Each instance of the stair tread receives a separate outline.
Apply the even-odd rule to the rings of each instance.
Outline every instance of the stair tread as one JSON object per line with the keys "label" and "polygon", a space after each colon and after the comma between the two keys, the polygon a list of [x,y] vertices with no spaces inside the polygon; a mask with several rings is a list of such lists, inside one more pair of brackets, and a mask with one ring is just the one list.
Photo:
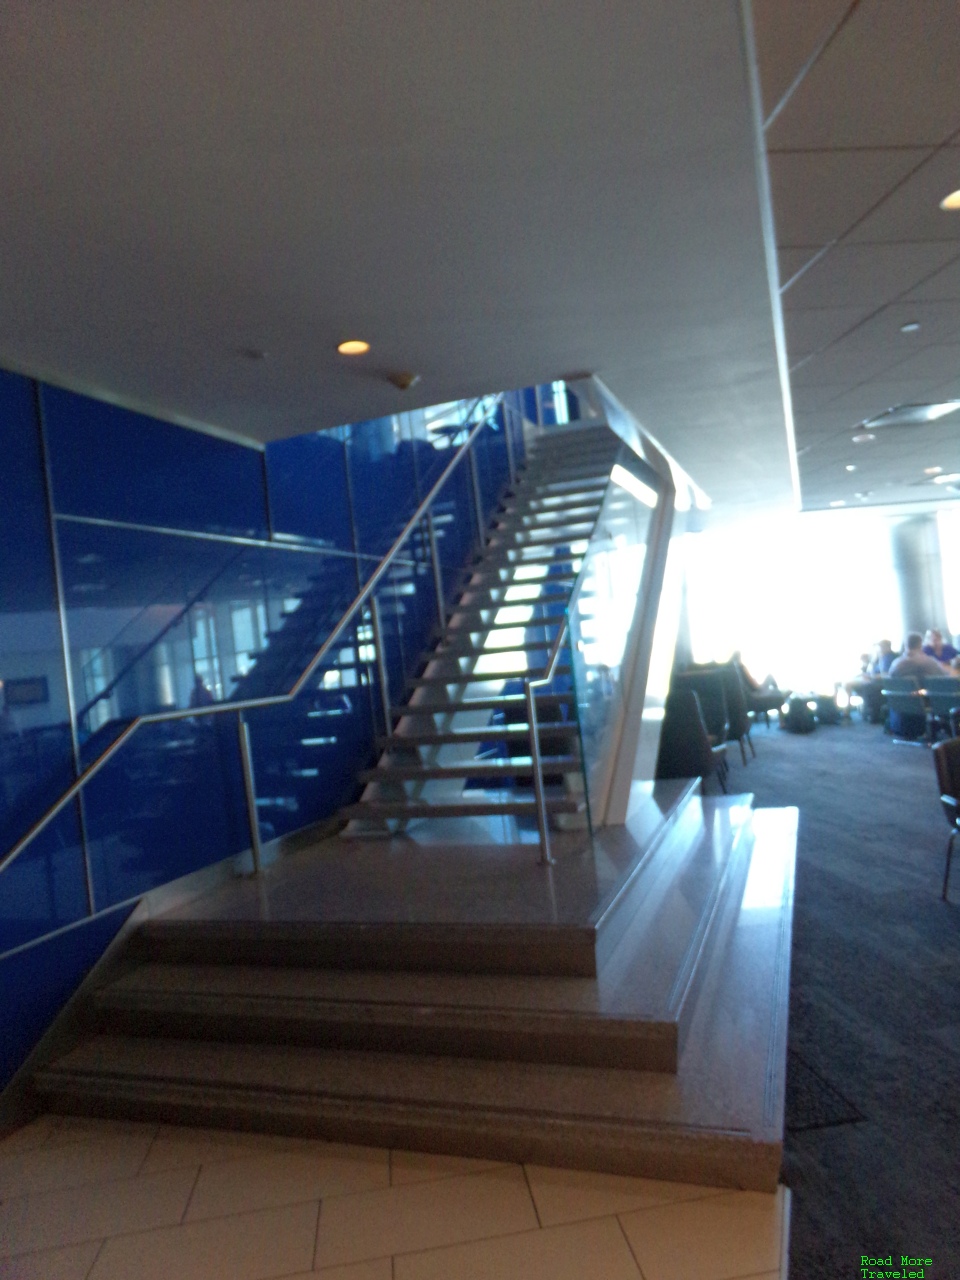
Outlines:
{"label": "stair tread", "polygon": [[[408,682],[412,687],[428,687],[434,685],[460,685],[517,679],[538,678],[543,675],[541,669],[521,669],[490,673],[456,672],[417,677]],[[555,669],[554,675],[570,674],[570,665],[560,664]]]}
{"label": "stair tread", "polygon": [[[381,738],[378,744],[381,751],[390,750],[394,744],[403,745],[440,745],[486,741],[509,741],[515,739],[525,742],[529,737],[529,725],[524,723],[508,725],[489,725],[476,728],[462,729],[416,731],[408,733],[397,733],[389,738]],[[561,734],[572,737],[578,734],[578,726],[573,722],[541,722],[538,726],[542,736]]]}
{"label": "stair tread", "polygon": [[[342,816],[353,818],[417,818],[503,815],[520,816],[536,814],[535,797],[519,798],[510,793],[510,797],[469,800],[461,798],[431,802],[399,799],[395,801],[378,800],[360,801],[341,809]],[[582,813],[586,809],[583,800],[570,797],[548,796],[545,801],[549,813]]]}
{"label": "stair tread", "polygon": [[[421,779],[500,778],[532,775],[532,765],[528,757],[511,760],[483,761],[474,759],[454,764],[426,764],[420,765],[382,764],[362,772],[359,776],[361,781],[367,783],[389,782],[393,780],[416,781]],[[578,758],[570,756],[543,756],[542,761],[543,771],[552,773],[580,771],[581,763]]]}
{"label": "stair tread", "polygon": [[[505,694],[466,699],[455,703],[439,703],[424,702],[391,708],[391,715],[409,717],[420,715],[432,715],[470,711],[495,710],[507,707],[526,707],[525,694],[521,693]],[[537,693],[537,705],[555,705],[572,703],[574,695],[572,691],[565,693]]]}

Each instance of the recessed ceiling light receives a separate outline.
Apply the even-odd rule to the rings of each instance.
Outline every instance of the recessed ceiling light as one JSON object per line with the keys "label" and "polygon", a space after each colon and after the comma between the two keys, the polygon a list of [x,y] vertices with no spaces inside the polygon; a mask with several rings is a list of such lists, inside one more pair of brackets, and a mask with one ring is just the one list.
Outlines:
{"label": "recessed ceiling light", "polygon": [[945,484],[954,484],[960,481],[960,472],[954,472],[952,473],[940,474],[934,477],[932,483],[940,485]]}
{"label": "recessed ceiling light", "polygon": [[912,334],[918,332],[921,327],[920,323],[917,321],[909,321],[900,326],[900,332],[904,334]]}
{"label": "recessed ceiling light", "polygon": [[829,503],[830,508],[837,508],[842,507],[846,505],[845,500],[834,500]]}
{"label": "recessed ceiling light", "polygon": [[924,474],[929,475],[936,475],[942,472],[943,468],[940,466],[932,466],[924,469]]}
{"label": "recessed ceiling light", "polygon": [[845,469],[848,472],[856,472],[857,468],[856,464],[846,464]]}
{"label": "recessed ceiling light", "polygon": [[955,211],[960,210],[960,189],[952,192],[940,201],[940,208],[946,211]]}
{"label": "recessed ceiling light", "polygon": [[862,491],[856,493],[855,496],[858,500],[864,501],[868,500],[872,495],[872,491]]}
{"label": "recessed ceiling light", "polygon": [[366,354],[370,349],[370,344],[365,341],[357,339],[346,340],[338,344],[337,351],[341,354],[350,356],[354,356]]}
{"label": "recessed ceiling light", "polygon": [[875,434],[868,432],[859,432],[852,436],[852,442],[860,444],[858,443],[873,442],[876,438]]}

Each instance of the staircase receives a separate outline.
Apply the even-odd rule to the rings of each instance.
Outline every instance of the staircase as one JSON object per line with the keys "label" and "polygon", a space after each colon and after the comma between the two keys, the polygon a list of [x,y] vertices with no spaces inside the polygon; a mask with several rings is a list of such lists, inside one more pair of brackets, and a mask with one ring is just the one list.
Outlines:
{"label": "staircase", "polygon": [[[543,670],[597,518],[619,442],[605,427],[545,434],[494,519],[485,548],[406,702],[393,708],[378,765],[364,774],[361,800],[344,811],[345,830],[199,902],[142,926],[88,1000],[84,1037],[33,1076],[37,1102],[48,1110],[222,1126],[769,1191],[776,1188],[782,1154],[787,1007],[796,815],[792,810],[753,811],[750,797],[702,798],[696,780],[634,785],[626,826],[570,833],[553,866],[538,866],[528,836],[536,830],[523,680]],[[580,747],[569,666],[562,658],[556,680],[537,698],[549,807],[554,823],[585,823]],[[478,847],[461,838],[419,839],[422,819],[496,817],[512,819],[514,834]]]}
{"label": "staircase", "polygon": [[[494,517],[483,552],[473,566],[441,640],[427,658],[405,704],[391,708],[391,724],[376,766],[360,775],[365,787],[360,800],[343,811],[346,837],[383,836],[405,830],[412,821],[433,818],[502,816],[536,818],[523,680],[542,674],[593,529],[621,442],[606,426],[546,434],[529,447],[527,463]],[[558,825],[586,826],[586,806],[569,655],[564,653],[551,685],[537,697],[548,814]]]}

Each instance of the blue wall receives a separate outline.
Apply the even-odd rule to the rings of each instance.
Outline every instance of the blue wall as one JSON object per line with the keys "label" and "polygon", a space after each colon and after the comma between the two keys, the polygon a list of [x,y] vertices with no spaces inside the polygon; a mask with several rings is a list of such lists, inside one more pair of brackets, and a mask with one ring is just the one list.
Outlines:
{"label": "blue wall", "polygon": [[[0,518],[0,856],[137,714],[287,692],[395,539],[464,436],[464,404],[404,414],[271,444],[262,452],[0,371],[0,450],[5,460]],[[0,879],[0,1087],[4,1083],[144,892],[249,847],[235,714],[144,725]],[[367,611],[363,612],[295,701],[249,712],[261,834],[267,840],[330,817],[356,794],[356,773],[374,757],[380,703]],[[387,635],[391,696],[398,699],[431,636],[437,617],[434,579],[418,529],[378,593]],[[473,487],[463,466],[448,483],[435,509],[448,599],[474,546]],[[492,511],[507,475],[503,407],[479,454],[482,514]],[[518,446],[518,396],[506,397]]]}

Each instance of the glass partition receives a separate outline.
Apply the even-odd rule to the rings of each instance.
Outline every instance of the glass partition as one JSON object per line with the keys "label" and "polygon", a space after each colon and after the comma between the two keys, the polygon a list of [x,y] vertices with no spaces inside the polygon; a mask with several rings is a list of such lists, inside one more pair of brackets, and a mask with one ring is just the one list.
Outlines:
{"label": "glass partition", "polygon": [[656,473],[625,447],[614,466],[595,529],[584,554],[581,571],[567,612],[573,679],[580,727],[587,796],[592,821],[600,819],[607,780],[607,764],[625,694],[621,676],[631,634],[655,510],[660,498],[660,483]]}

